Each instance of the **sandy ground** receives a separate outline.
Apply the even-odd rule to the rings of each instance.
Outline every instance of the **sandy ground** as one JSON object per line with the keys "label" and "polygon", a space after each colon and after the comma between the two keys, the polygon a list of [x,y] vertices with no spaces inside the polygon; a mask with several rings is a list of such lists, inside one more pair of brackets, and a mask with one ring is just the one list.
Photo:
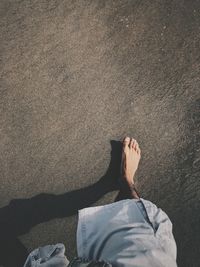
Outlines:
{"label": "sandy ground", "polygon": [[173,223],[173,229],[178,249],[178,262],[180,267],[200,267],[199,249],[200,245],[200,175],[200,44],[200,2],[177,0],[172,1],[104,0],[83,1],[57,0],[0,0],[1,61],[0,76],[0,204],[1,251],[0,266],[11,267],[21,267],[26,253],[39,246],[61,242],[66,245],[66,254],[70,260],[76,253],[76,240],[77,210],[86,206],[102,205],[113,202],[117,194],[117,186],[113,186],[113,181],[118,175],[120,156],[119,140],[126,135],[132,136],[139,141],[142,151],[142,158],[137,175],[137,184],[143,198],[150,200],[167,212]]}

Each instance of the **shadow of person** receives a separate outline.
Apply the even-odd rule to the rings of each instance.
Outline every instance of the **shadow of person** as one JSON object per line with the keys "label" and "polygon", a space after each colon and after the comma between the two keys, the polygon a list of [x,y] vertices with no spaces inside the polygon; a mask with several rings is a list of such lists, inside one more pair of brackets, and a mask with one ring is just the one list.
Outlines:
{"label": "shadow of person", "polygon": [[15,199],[10,201],[10,204],[0,209],[0,265],[7,267],[22,267],[28,254],[26,249],[23,244],[19,241],[18,236],[22,235],[30,231],[31,228],[36,225],[50,220],[56,218],[61,218],[70,216],[76,214],[78,210],[89,206],[97,201],[105,194],[112,191],[118,190],[119,188],[117,181],[120,174],[121,150],[121,142],[117,141],[111,140],[111,160],[108,169],[103,177],[101,177],[99,181],[87,187],[69,192],[59,195],[49,194],[43,193],[35,196],[29,199]]}

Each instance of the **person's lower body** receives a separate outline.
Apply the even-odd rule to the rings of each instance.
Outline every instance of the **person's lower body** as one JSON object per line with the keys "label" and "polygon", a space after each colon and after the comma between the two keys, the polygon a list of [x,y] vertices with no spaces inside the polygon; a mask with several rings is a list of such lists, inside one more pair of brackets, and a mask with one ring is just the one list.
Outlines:
{"label": "person's lower body", "polygon": [[[119,182],[120,186],[120,190],[116,202],[102,206],[91,207],[79,210],[79,216],[77,232],[77,250],[80,257],[92,259],[108,259],[114,262],[115,260],[115,256],[121,251],[122,247],[132,242],[131,238],[129,241],[120,243],[126,235],[129,238],[132,230],[136,235],[145,233],[155,241],[157,234],[159,240],[163,240],[163,245],[166,239],[168,243],[165,247],[169,248],[169,254],[176,258],[176,247],[172,232],[172,224],[166,213],[160,209],[153,203],[140,197],[140,195],[135,186],[134,176],[138,166],[141,156],[141,152],[137,141],[132,138],[126,137],[123,141],[121,168],[121,174]],[[124,236],[119,237],[118,236],[117,231],[120,235],[124,230]]]}

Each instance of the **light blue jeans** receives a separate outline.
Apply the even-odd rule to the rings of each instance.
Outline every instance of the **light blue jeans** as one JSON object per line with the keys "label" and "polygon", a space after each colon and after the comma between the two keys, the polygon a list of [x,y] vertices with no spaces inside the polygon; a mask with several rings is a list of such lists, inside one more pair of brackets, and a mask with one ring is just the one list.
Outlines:
{"label": "light blue jeans", "polygon": [[65,248],[63,244],[59,243],[55,245],[49,245],[42,247],[36,249],[30,253],[23,267],[98,267],[109,267],[113,266],[126,267],[163,267],[176,267],[176,244],[172,232],[172,224],[169,218],[165,212],[150,201],[141,199],[129,199],[123,200],[102,206],[92,207],[79,210],[79,217],[77,231],[77,243],[78,257],[73,259],[70,263],[65,254]]}

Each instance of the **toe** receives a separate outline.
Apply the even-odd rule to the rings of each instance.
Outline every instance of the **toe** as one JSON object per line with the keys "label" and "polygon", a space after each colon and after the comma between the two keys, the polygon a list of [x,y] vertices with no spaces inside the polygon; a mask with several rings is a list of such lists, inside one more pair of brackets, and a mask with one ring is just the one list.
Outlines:
{"label": "toe", "polygon": [[123,141],[123,145],[126,149],[129,145],[130,141],[130,137],[125,137]]}
{"label": "toe", "polygon": [[138,143],[136,142],[135,146],[135,150],[138,151],[139,147]]}
{"label": "toe", "polygon": [[136,143],[136,147],[135,148],[136,151],[140,156],[141,152],[141,151],[138,143]]}
{"label": "toe", "polygon": [[132,146],[134,150],[135,149],[136,150],[137,141],[135,139],[134,142]]}
{"label": "toe", "polygon": [[130,148],[132,148],[135,141],[135,139],[133,138],[131,138],[130,143]]}

